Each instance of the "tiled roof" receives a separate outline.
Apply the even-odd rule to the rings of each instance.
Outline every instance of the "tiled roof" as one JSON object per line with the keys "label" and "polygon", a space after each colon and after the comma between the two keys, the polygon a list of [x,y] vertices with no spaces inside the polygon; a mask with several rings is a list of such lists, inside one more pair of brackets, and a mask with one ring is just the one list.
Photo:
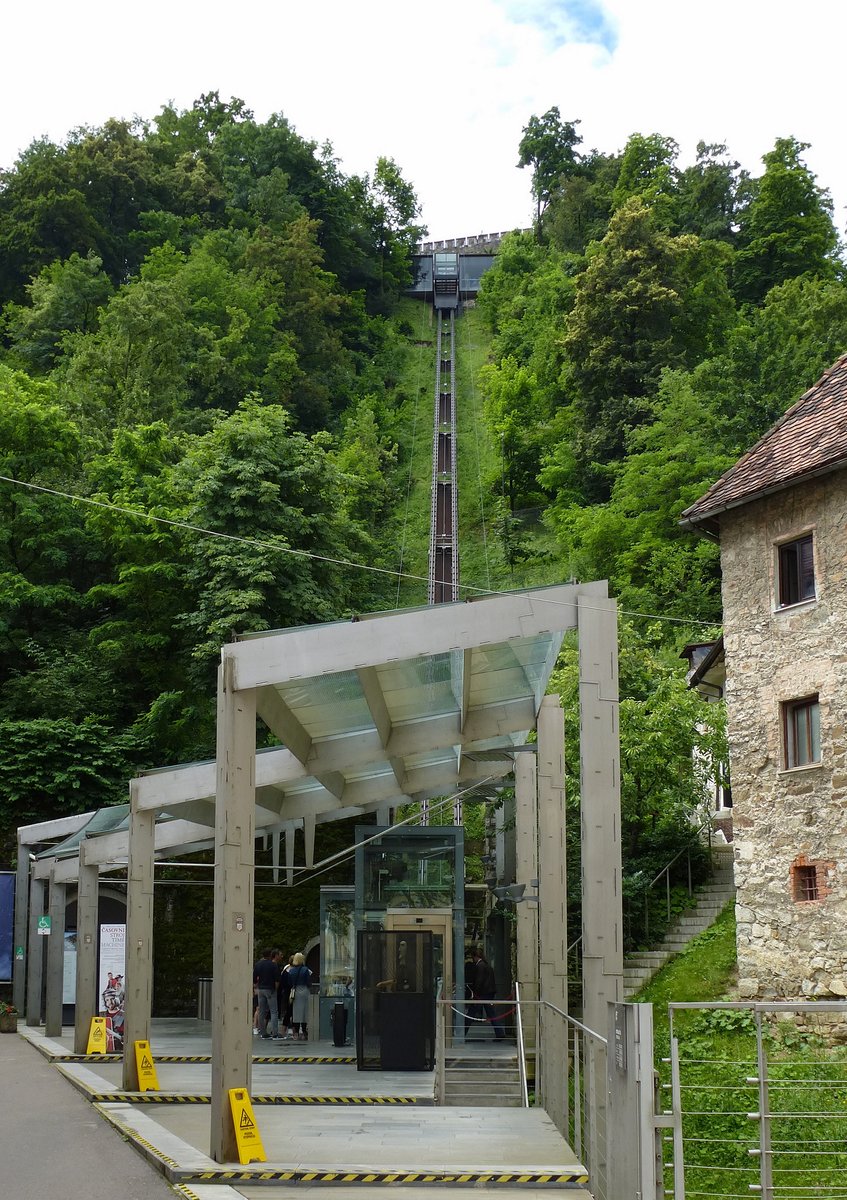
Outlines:
{"label": "tiled roof", "polygon": [[847,354],[845,354],[799,399],[765,435],[694,504],[683,512],[679,523],[688,526],[716,526],[719,513],[749,502],[764,494],[780,490],[807,477],[811,477],[847,464]]}

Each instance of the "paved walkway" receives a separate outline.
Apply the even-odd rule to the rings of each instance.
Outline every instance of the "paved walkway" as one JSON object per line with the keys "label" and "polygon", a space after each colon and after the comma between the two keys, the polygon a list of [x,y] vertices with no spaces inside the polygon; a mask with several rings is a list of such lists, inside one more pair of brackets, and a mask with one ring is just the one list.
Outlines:
{"label": "paved walkway", "polygon": [[[0,1093],[2,1100],[0,1127],[0,1192],[5,1200],[45,1200],[50,1197],[60,1197],[64,1200],[90,1200],[99,1195],[117,1195],[123,1200],[173,1200],[175,1192],[160,1172],[140,1157],[134,1146],[118,1138],[88,1101],[73,1089],[40,1053],[18,1035],[0,1035]],[[215,1200],[226,1200],[219,1192]]]}
{"label": "paved walkway", "polygon": [[[159,1093],[122,1094],[120,1064],[104,1059],[74,1061],[71,1029],[59,1039],[46,1039],[40,1030],[20,1028],[25,1037],[0,1038],[13,1044],[14,1058],[3,1094],[15,1096],[13,1077],[46,1074],[56,1095],[54,1120],[62,1118],[62,1096],[109,1140],[128,1150],[93,1114],[98,1112],[120,1131],[165,1179],[134,1155],[135,1178],[148,1181],[138,1196],[174,1195],[164,1180],[172,1182],[178,1195],[211,1200],[267,1196],[269,1187],[302,1195],[304,1187],[333,1182],[331,1200],[341,1200],[345,1177],[356,1183],[356,1200],[365,1200],[366,1184],[404,1183],[404,1197],[422,1178],[439,1184],[439,1200],[444,1200],[451,1180],[473,1185],[476,1192],[494,1187],[502,1200],[513,1192],[526,1200],[536,1184],[569,1188],[583,1174],[570,1148],[541,1109],[434,1107],[432,1072],[358,1072],[348,1050],[335,1050],[330,1044],[291,1045],[284,1043],[257,1046],[251,1093],[266,1163],[220,1165],[209,1158],[211,1062],[166,1062],[167,1057],[209,1058],[211,1049],[211,1026],[200,1021],[152,1021],[150,1042],[160,1086]],[[10,1149],[42,1135],[38,1090],[28,1084],[21,1102],[4,1130]],[[67,1137],[83,1169],[87,1200],[100,1162],[111,1191],[115,1184],[123,1200],[135,1200],[105,1157],[80,1148],[88,1140],[79,1126],[72,1127]],[[7,1193],[10,1200],[44,1200],[44,1179],[31,1192]],[[60,1176],[54,1174],[48,1189],[68,1200],[76,1200],[76,1192],[57,1187]],[[305,1053],[316,1062],[294,1061]],[[161,1192],[150,1187],[152,1174]]]}

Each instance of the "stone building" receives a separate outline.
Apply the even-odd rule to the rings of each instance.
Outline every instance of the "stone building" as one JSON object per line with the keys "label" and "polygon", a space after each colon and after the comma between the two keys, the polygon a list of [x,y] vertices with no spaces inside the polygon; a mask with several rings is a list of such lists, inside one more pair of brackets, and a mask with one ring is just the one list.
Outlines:
{"label": "stone building", "polygon": [[742,998],[847,997],[847,551],[847,358],[844,354],[709,491],[683,514],[682,524],[720,540],[723,583],[724,636],[737,895],[739,988]]}

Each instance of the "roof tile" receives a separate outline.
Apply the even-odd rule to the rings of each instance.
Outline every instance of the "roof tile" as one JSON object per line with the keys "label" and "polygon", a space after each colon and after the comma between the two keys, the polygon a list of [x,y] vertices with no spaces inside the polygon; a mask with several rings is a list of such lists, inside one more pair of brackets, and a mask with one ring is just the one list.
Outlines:
{"label": "roof tile", "polygon": [[781,489],[804,478],[825,472],[847,462],[847,354],[845,354],[797,401],[763,437],[694,504],[684,511],[680,519],[682,524],[695,526],[714,519],[723,511],[749,502],[764,494]]}

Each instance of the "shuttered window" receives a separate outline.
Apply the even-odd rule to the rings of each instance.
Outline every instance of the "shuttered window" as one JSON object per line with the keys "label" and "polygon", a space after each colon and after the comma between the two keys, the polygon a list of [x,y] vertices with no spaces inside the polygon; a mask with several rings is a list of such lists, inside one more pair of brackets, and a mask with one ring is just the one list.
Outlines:
{"label": "shuttered window", "polygon": [[815,598],[815,577],[812,533],[778,547],[778,600],[780,608]]}

